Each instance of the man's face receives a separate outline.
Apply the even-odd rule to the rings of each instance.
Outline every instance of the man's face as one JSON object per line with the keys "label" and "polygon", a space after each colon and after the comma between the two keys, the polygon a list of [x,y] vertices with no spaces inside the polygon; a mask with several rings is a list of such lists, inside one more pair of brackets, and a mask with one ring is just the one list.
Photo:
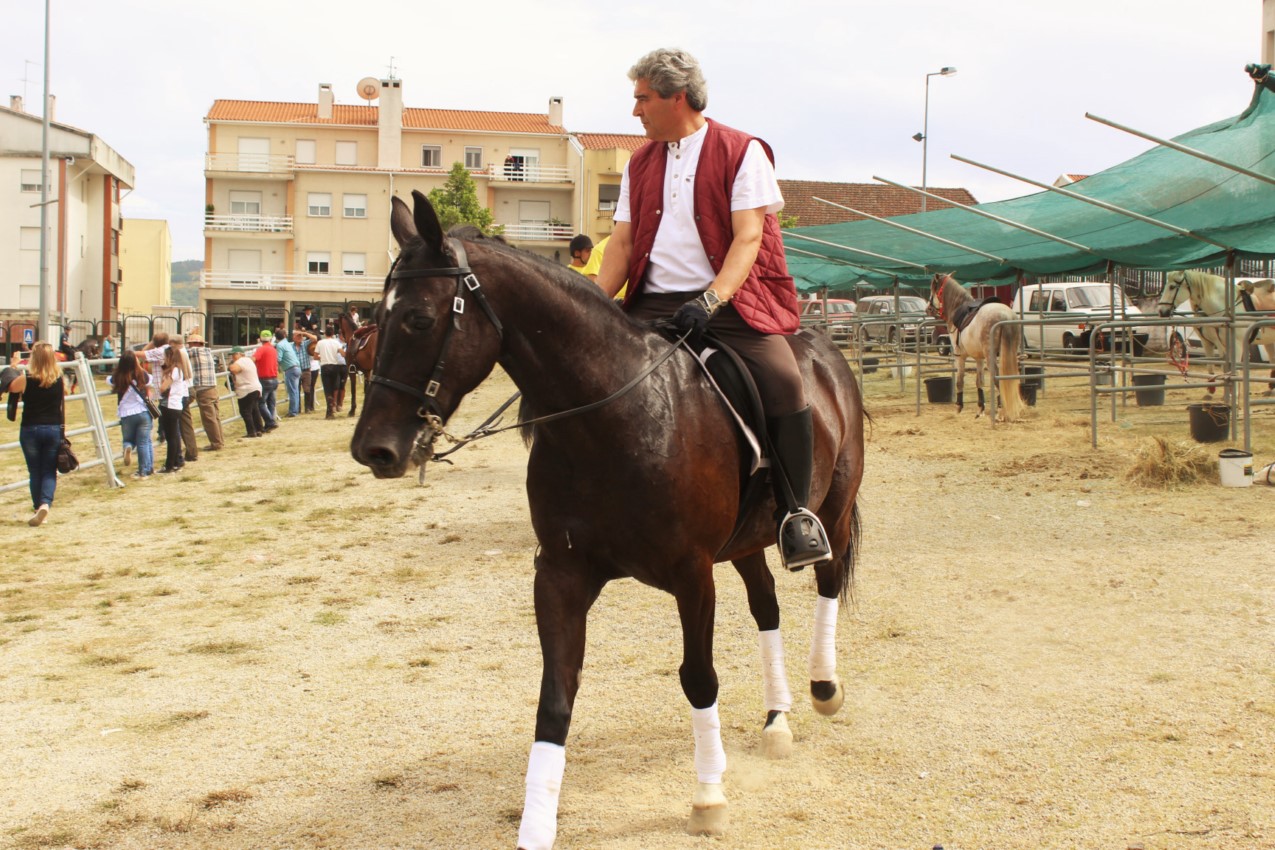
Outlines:
{"label": "man's face", "polygon": [[592,249],[581,249],[572,253],[572,256],[578,261],[580,265],[586,265],[591,257]]}
{"label": "man's face", "polygon": [[649,86],[645,78],[635,81],[634,92],[635,105],[632,114],[640,119],[648,138],[658,141],[671,142],[680,140],[681,136],[682,112],[685,106],[685,94],[680,92],[668,98],[663,98]]}

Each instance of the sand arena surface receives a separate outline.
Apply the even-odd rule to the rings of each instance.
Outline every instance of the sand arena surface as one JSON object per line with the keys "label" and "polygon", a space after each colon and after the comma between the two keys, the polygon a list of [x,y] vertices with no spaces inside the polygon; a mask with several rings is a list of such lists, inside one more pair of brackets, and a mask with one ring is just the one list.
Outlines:
{"label": "sand arena surface", "polygon": [[[815,715],[806,696],[806,663],[815,595],[810,574],[777,573],[793,693],[794,757],[770,763],[761,756],[762,691],[755,628],[734,570],[720,566],[716,646],[731,831],[718,841],[683,834],[694,782],[689,711],[677,680],[681,638],[672,598],[628,580],[609,585],[592,611],[584,675],[567,750],[559,848],[1033,848],[1275,848],[1275,488],[1225,489],[1211,481],[1169,493],[1137,487],[1122,476],[1149,427],[1186,440],[1185,395],[1172,396],[1157,425],[1103,425],[1099,450],[1090,450],[1086,403],[1051,386],[1021,424],[993,429],[944,405],[921,408],[879,376],[867,391],[876,423],[869,436],[856,607],[841,614],[838,651],[847,704],[833,719]],[[523,489],[525,449],[512,432],[475,445],[426,478],[379,482],[348,456],[352,421],[324,422],[320,416],[291,420],[263,441],[236,440],[177,475],[110,492],[93,472],[63,479],[49,525],[28,530],[25,493],[4,494],[10,541],[0,572],[0,848],[513,848],[541,671],[531,598],[533,541]],[[464,432],[513,391],[498,372],[465,403],[451,430]],[[1270,416],[1258,430],[1258,462],[1275,449]]]}

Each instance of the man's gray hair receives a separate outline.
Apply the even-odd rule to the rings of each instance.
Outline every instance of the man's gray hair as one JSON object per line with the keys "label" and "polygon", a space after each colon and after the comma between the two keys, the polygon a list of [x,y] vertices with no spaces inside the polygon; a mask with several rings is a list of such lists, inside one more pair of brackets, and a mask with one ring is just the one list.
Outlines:
{"label": "man's gray hair", "polygon": [[664,99],[680,92],[685,93],[688,105],[697,112],[705,111],[707,104],[707,85],[698,62],[690,53],[679,49],[657,49],[642,57],[628,72],[629,79],[635,82],[640,79],[646,80],[651,89]]}

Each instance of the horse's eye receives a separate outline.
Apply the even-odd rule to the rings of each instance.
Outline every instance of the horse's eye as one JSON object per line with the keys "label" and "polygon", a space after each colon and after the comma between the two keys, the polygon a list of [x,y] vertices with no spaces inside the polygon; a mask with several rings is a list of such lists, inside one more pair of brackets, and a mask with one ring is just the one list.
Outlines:
{"label": "horse's eye", "polygon": [[405,321],[412,331],[426,331],[430,329],[435,322],[435,318],[431,315],[419,311],[415,311],[406,317]]}

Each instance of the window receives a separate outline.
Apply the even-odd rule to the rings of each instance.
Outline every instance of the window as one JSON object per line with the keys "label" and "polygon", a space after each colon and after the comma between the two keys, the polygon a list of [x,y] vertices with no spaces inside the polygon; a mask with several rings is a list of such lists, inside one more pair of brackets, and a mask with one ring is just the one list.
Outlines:
{"label": "window", "polygon": [[335,145],[335,165],[353,166],[357,164],[357,142],[353,141],[337,141]]}
{"label": "window", "polygon": [[313,193],[308,193],[308,215],[312,217],[327,217],[331,215],[331,193]]}
{"label": "window", "polygon": [[230,194],[231,216],[259,216],[261,212],[261,192],[231,190]]}
{"label": "window", "polygon": [[465,146],[465,168],[472,170],[480,170],[483,168],[482,159],[482,147]]}
{"label": "window", "polygon": [[20,250],[25,250],[38,251],[40,247],[40,227],[20,227]]}
{"label": "window", "polygon": [[601,211],[615,211],[620,193],[620,187],[617,183],[616,185],[599,185],[599,202],[598,209]]}
{"label": "window", "polygon": [[431,145],[422,145],[422,167],[429,168],[441,168],[441,146]]}
{"label": "window", "polygon": [[345,218],[366,218],[367,212],[367,194],[343,194],[343,213]]}
{"label": "window", "polygon": [[266,138],[258,138],[242,137],[237,140],[239,170],[245,172],[270,172],[270,140]]}
{"label": "window", "polygon": [[342,271],[344,275],[351,276],[363,276],[366,272],[366,255],[363,253],[342,253]]}
{"label": "window", "polygon": [[37,169],[22,169],[20,175],[21,192],[41,192],[40,171]]}
{"label": "window", "polygon": [[307,273],[315,275],[327,275],[330,271],[330,252],[307,252]]}
{"label": "window", "polygon": [[296,140],[295,157],[296,164],[315,164],[317,160],[317,146],[315,140],[300,140]]}

